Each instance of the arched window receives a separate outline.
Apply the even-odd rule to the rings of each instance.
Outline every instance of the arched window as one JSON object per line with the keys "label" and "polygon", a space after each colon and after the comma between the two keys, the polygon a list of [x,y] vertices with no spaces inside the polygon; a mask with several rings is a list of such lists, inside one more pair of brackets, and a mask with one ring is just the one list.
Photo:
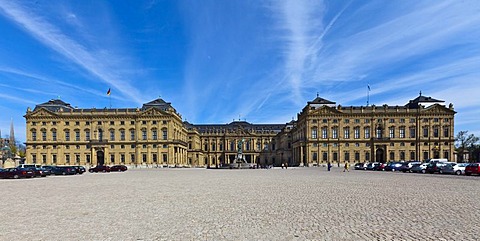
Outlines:
{"label": "arched window", "polygon": [[90,141],[90,137],[91,139],[90,134],[90,129],[85,129],[84,133],[85,131],[85,139],[86,141]]}
{"label": "arched window", "polygon": [[163,140],[167,140],[168,138],[168,130],[165,128],[163,128],[162,131],[162,138]]}
{"label": "arched window", "polygon": [[152,138],[153,140],[157,140],[158,138],[158,132],[156,128],[154,128],[151,130],[152,134]]}
{"label": "arched window", "polygon": [[31,129],[31,131],[32,141],[36,141],[37,139],[37,133],[36,129]]}
{"label": "arched window", "polygon": [[317,139],[318,138],[317,134],[318,130],[317,132],[317,127],[313,127],[311,130],[311,138],[313,139]]}
{"label": "arched window", "polygon": [[52,136],[52,140],[55,141],[57,141],[57,131],[54,127],[53,129],[51,129]]}

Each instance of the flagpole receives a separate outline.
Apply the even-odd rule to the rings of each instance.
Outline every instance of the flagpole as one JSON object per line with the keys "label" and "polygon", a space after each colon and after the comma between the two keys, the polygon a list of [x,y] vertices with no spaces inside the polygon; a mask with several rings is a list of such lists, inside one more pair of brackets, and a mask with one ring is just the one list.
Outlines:
{"label": "flagpole", "polygon": [[369,84],[367,84],[367,108],[369,105],[369,96],[370,88]]}
{"label": "flagpole", "polygon": [[111,99],[111,95],[109,95],[109,99],[110,109],[112,108]]}

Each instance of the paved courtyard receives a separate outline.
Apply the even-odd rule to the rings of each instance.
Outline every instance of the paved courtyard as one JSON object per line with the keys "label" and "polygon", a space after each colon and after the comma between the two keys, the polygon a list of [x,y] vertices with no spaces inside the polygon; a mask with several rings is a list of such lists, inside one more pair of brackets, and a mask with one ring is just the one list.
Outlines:
{"label": "paved courtyard", "polygon": [[10,180],[0,180],[0,201],[1,209],[0,240],[325,240],[480,240],[480,177],[463,177],[439,175],[356,171],[345,173],[338,167],[329,172],[322,168],[290,168],[286,170],[279,169],[265,170],[152,169],[134,169],[124,173],[94,174],[87,173],[75,176],[54,176],[38,179]]}

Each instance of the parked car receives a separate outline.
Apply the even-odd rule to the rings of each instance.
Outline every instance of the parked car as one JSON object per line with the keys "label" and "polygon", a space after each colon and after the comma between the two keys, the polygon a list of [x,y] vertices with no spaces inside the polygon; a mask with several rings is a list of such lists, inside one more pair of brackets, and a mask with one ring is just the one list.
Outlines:
{"label": "parked car", "polygon": [[97,167],[90,168],[89,171],[90,173],[97,172],[95,173],[102,172],[110,172],[110,167],[108,166],[95,166]]}
{"label": "parked car", "polygon": [[78,174],[83,174],[85,171],[86,173],[86,171],[85,167],[81,166],[70,166],[70,167],[75,169],[77,175]]}
{"label": "parked car", "polygon": [[443,167],[448,164],[455,164],[457,163],[447,162],[442,162],[438,161],[432,162],[432,161],[427,165],[426,172],[433,174],[434,173],[440,173],[440,172],[442,168]]}
{"label": "parked car", "polygon": [[402,166],[405,163],[401,162],[389,162],[384,168],[385,171],[400,171]]}
{"label": "parked car", "polygon": [[366,168],[366,170],[375,170],[375,168],[379,165],[381,164],[378,162],[372,162],[374,163],[369,163]]}
{"label": "parked car", "polygon": [[377,171],[384,171],[387,164],[385,163],[379,163],[379,165],[375,166],[374,170]]}
{"label": "parked car", "polygon": [[413,161],[407,161],[409,162],[405,162],[404,165],[401,166],[400,171],[405,172],[411,172],[412,167],[416,164],[421,165],[419,164],[423,164],[421,162]]}
{"label": "parked car", "polygon": [[467,175],[468,176],[473,174],[480,175],[480,163],[470,163],[467,167],[466,165],[465,171],[465,175]]}
{"label": "parked car", "polygon": [[426,173],[426,170],[428,163],[423,163],[421,164],[414,164],[412,168],[410,170],[411,172],[418,173]]}
{"label": "parked car", "polygon": [[35,173],[31,170],[20,168],[7,168],[2,174],[2,178],[11,178],[15,179],[24,178],[29,178],[34,177]]}
{"label": "parked car", "polygon": [[24,168],[31,171],[35,174],[34,175],[33,177],[46,177],[46,175],[44,174],[42,169],[41,168],[29,167],[28,168]]}
{"label": "parked car", "polygon": [[461,175],[465,173],[465,169],[468,164],[469,163],[448,163],[444,166],[440,168],[442,169],[438,172],[440,173],[447,174],[452,174]]}
{"label": "parked car", "polygon": [[127,166],[123,165],[115,165],[111,167],[110,166],[110,171],[117,171],[122,172],[127,171],[128,167],[127,169]]}
{"label": "parked car", "polygon": [[354,169],[357,170],[364,170],[365,168],[364,167],[364,163],[357,163],[354,165]]}
{"label": "parked car", "polygon": [[52,174],[51,171],[51,170],[41,167],[36,169],[40,169],[42,171],[43,175],[48,176]]}
{"label": "parked car", "polygon": [[74,175],[76,174],[76,170],[72,167],[68,166],[56,166],[51,170],[53,174],[58,175]]}

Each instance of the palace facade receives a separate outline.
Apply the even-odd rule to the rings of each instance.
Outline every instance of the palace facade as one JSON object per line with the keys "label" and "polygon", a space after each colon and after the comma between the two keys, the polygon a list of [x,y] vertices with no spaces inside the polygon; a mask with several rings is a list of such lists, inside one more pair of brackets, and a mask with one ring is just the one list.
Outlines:
{"label": "palace facade", "polygon": [[233,163],[240,146],[247,162],[259,165],[280,165],[284,162],[290,166],[309,166],[329,162],[380,162],[408,160],[425,160],[431,158],[447,158],[453,161],[454,145],[454,112],[452,103],[447,108],[442,101],[421,95],[403,106],[342,106],[328,100],[318,97],[308,103],[298,115],[297,119],[285,124],[253,124],[240,120],[225,124],[213,124],[209,125],[193,124],[183,121],[181,116],[170,104],[160,98],[144,104],[141,108],[97,109],[81,109],[57,99],[37,105],[32,111],[29,107],[25,116],[27,129],[26,148],[26,162],[53,165],[111,165],[115,164],[161,166],[190,166],[213,167]]}

